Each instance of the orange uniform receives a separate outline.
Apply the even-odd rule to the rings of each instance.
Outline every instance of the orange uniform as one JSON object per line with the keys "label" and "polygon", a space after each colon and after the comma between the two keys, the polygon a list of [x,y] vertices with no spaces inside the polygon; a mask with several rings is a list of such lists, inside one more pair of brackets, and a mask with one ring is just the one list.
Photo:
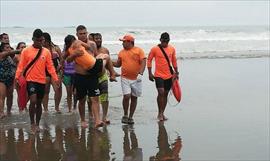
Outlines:
{"label": "orange uniform", "polygon": [[[46,83],[46,76],[45,69],[47,68],[48,71],[51,75],[53,79],[53,80],[57,81],[58,79],[58,77],[55,71],[55,69],[52,62],[51,55],[50,51],[48,49],[44,48],[43,47],[41,55],[39,57],[35,62],[28,70],[26,74],[26,81],[30,81],[39,83],[44,84]],[[32,45],[28,47],[23,49],[21,53],[19,65],[18,65],[15,77],[17,79],[22,75],[24,70],[29,63],[34,59],[37,54],[39,50],[40,49],[34,48]]]}
{"label": "orange uniform", "polygon": [[128,50],[122,49],[119,53],[118,57],[121,61],[122,65],[121,72],[121,76],[128,79],[132,80],[136,80],[141,67],[141,63],[140,65],[141,60],[145,59],[146,58],[144,52],[141,48],[135,47],[132,48]]}
{"label": "orange uniform", "polygon": [[[154,75],[155,77],[159,77],[163,79],[168,79],[172,77],[172,75],[170,72],[170,70],[166,59],[160,48],[157,46],[156,46],[152,48],[148,56],[147,65],[147,67],[152,67],[152,61],[154,57],[155,59],[155,71]],[[168,45],[164,50],[168,56],[168,57],[174,68],[176,68],[177,67],[176,52],[174,47],[170,45]]]}
{"label": "orange uniform", "polygon": [[72,55],[73,53],[74,55],[76,51],[79,50],[83,52],[83,55],[80,56],[75,58],[75,62],[81,66],[86,70],[88,70],[92,68],[95,64],[96,60],[92,55],[91,56],[81,44],[78,48],[73,45],[68,49],[68,53]]}

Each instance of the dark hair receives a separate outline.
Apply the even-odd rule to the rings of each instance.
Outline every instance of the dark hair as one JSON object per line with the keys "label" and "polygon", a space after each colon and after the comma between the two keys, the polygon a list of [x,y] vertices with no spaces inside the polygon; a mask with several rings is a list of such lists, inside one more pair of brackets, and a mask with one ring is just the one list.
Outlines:
{"label": "dark hair", "polygon": [[7,33],[4,33],[0,34],[0,39],[4,38],[2,37],[9,34],[7,34]]}
{"label": "dark hair", "polygon": [[35,29],[33,33],[33,38],[39,38],[43,36],[43,33],[41,29]]}
{"label": "dark hair", "polygon": [[83,25],[79,25],[78,27],[77,25],[76,32],[78,32],[79,30],[83,30],[87,28]]}
{"label": "dark hair", "polygon": [[95,33],[93,36],[93,37],[98,36],[102,37],[101,33]]}
{"label": "dark hair", "polygon": [[27,44],[24,42],[19,42],[16,47],[17,50],[19,48],[21,44]]}
{"label": "dark hair", "polygon": [[2,42],[0,46],[0,52],[3,52],[5,45],[9,45],[11,44]]}
{"label": "dark hair", "polygon": [[65,51],[67,51],[75,40],[76,40],[75,36],[71,35],[67,35],[64,40],[65,44]]}
{"label": "dark hair", "polygon": [[170,35],[166,32],[165,32],[161,34],[160,40],[167,41],[171,40],[170,39]]}
{"label": "dark hair", "polygon": [[43,36],[46,42],[51,43],[52,43],[50,34],[46,32],[45,33],[44,31]]}

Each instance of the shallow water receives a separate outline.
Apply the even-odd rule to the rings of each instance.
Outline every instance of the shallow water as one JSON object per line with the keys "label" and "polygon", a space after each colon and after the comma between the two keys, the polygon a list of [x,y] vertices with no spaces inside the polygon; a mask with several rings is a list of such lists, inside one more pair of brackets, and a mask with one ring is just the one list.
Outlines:
{"label": "shallow water", "polygon": [[182,102],[176,106],[171,105],[175,103],[172,97],[168,98],[170,102],[166,111],[169,120],[163,123],[158,123],[156,119],[157,110],[156,99],[156,92],[154,84],[147,80],[147,72],[144,76],[144,84],[143,97],[139,99],[137,109],[134,116],[135,124],[131,126],[121,124],[122,111],[121,102],[121,88],[120,83],[110,83],[110,101],[109,118],[112,124],[98,130],[93,128],[91,122],[89,128],[83,129],[79,126],[79,117],[77,113],[70,115],[65,114],[66,104],[64,98],[61,104],[63,114],[54,114],[53,109],[53,93],[50,97],[50,112],[47,116],[43,114],[41,125],[43,129],[39,134],[34,136],[29,134],[29,118],[27,113],[18,114],[15,104],[13,116],[0,120],[0,160],[126,160],[163,160],[167,159],[182,160],[269,160],[269,58],[254,58],[252,59],[207,59],[183,60],[179,63],[183,98]]}

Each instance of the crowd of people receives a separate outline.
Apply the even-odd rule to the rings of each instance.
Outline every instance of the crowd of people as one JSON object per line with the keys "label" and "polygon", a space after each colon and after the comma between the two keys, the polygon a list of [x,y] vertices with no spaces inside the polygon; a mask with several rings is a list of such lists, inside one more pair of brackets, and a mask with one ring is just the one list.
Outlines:
{"label": "crowd of people", "polygon": [[[123,49],[119,51],[117,60],[111,60],[109,50],[102,45],[102,35],[99,33],[88,33],[87,28],[80,24],[76,29],[76,34],[77,38],[73,35],[67,35],[64,39],[64,48],[62,51],[57,44],[53,44],[50,34],[39,29],[34,30],[32,39],[34,44],[26,44],[23,42],[19,42],[15,50],[10,46],[8,34],[4,33],[0,35],[1,46],[0,47],[0,120],[11,114],[13,102],[13,93],[14,87],[19,94],[20,84],[20,78],[24,77],[27,83],[27,92],[29,100],[29,108],[25,107],[19,107],[20,111],[28,110],[31,123],[31,129],[33,133],[40,131],[39,125],[42,113],[48,114],[48,105],[50,86],[52,85],[54,92],[55,109],[56,113],[61,114],[60,105],[62,97],[62,83],[65,85],[67,96],[68,113],[71,113],[78,108],[83,129],[89,126],[85,118],[85,104],[88,103],[89,117],[93,118],[95,127],[97,128],[111,123],[107,116],[109,104],[108,91],[108,81],[117,82],[117,77],[120,76],[122,91],[123,95],[122,104],[124,113],[121,120],[122,124],[134,124],[133,116],[136,109],[138,98],[142,93],[142,79],[146,66],[148,70],[149,81],[155,81],[158,94],[157,98],[158,112],[157,120],[162,121],[168,120],[164,113],[167,103],[167,97],[172,85],[172,78],[178,78],[178,72],[175,48],[169,44],[170,36],[167,32],[161,34],[159,46],[154,46],[151,50],[147,58],[144,51],[139,47],[135,46],[135,37],[129,34],[118,40],[122,41]],[[155,73],[152,72],[152,61],[155,60]],[[121,74],[118,74],[113,67],[121,68]],[[7,113],[4,112],[5,100],[6,100]],[[102,107],[102,116],[100,116],[100,103]],[[173,67],[173,73],[169,70]],[[169,58],[169,62],[165,59]]]}

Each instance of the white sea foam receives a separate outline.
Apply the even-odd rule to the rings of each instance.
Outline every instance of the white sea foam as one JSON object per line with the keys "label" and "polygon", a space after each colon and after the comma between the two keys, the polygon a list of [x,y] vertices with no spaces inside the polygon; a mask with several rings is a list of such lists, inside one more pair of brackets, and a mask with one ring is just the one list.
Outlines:
{"label": "white sea foam", "polygon": [[[237,57],[246,57],[269,56],[269,44],[270,38],[269,27],[263,26],[245,26],[229,27],[225,26],[223,27],[143,27],[118,27],[94,28],[88,27],[88,30],[92,32],[100,32],[103,36],[103,45],[107,47],[110,50],[111,54],[117,54],[122,48],[121,42],[119,38],[128,33],[134,35],[136,45],[142,47],[147,54],[150,51],[151,47],[159,43],[159,37],[162,32],[167,31],[171,36],[171,43],[176,47],[178,56],[181,57],[189,57],[187,56],[198,58],[210,56],[208,57],[210,58],[230,55],[232,58],[234,53]],[[14,46],[20,41],[24,41],[28,44],[32,44],[31,36],[34,29],[26,28],[1,28],[1,32],[5,32],[10,35],[11,45]],[[65,27],[61,28],[46,28],[42,30],[50,33],[54,43],[63,47],[64,42],[64,38],[67,34],[71,34],[75,35],[75,28]],[[241,54],[235,54],[240,52]]]}

